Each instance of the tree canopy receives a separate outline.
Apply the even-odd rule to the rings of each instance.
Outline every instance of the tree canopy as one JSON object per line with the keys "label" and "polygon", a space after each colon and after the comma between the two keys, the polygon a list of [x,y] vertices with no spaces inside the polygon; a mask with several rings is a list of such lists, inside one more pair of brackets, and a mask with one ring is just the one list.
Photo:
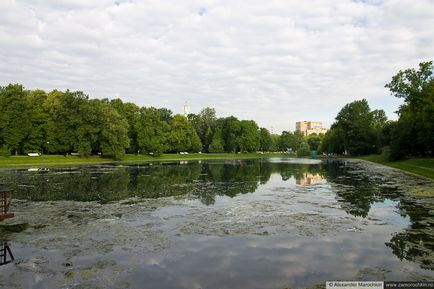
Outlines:
{"label": "tree canopy", "polygon": [[307,156],[312,151],[341,154],[358,155],[387,152],[391,160],[412,156],[432,156],[434,152],[434,70],[432,61],[420,63],[418,69],[411,68],[398,72],[385,87],[389,89],[392,95],[404,100],[398,111],[399,117],[398,121],[389,121],[382,109],[371,110],[366,99],[356,100],[345,105],[338,113],[330,129],[324,134],[306,136],[299,132],[284,131],[279,135],[270,133],[266,128],[262,128],[253,120],[240,120],[234,116],[217,118],[215,109],[210,107],[203,108],[198,114],[174,115],[171,110],[166,108],[144,107],[118,99],[91,99],[81,91],[60,91],[26,90],[21,84],[10,84],[0,88],[0,153],[6,156],[31,152],[62,154],[77,153],[84,157],[95,154],[116,158],[120,158],[126,153],[137,153],[157,155],[167,152],[232,152],[277,151],[296,152],[301,156]]}
{"label": "tree canopy", "polygon": [[400,71],[393,77],[390,83],[385,86],[390,89],[392,95],[404,99],[404,103],[399,110],[399,119],[392,127],[390,133],[390,141],[391,159],[397,159],[412,155],[417,155],[421,156],[434,154],[434,72],[433,61],[419,63],[418,71],[412,68]]}
{"label": "tree canopy", "polygon": [[235,116],[217,119],[215,109],[208,107],[201,110],[199,114],[190,114],[187,118],[181,115],[173,115],[171,110],[166,108],[140,107],[133,103],[124,102],[120,99],[91,99],[81,91],[64,91],[54,90],[48,93],[42,90],[29,91],[19,84],[11,84],[0,88],[0,106],[2,113],[0,117],[0,149],[3,155],[18,154],[33,152],[56,154],[64,154],[77,153],[81,156],[86,157],[95,154],[117,158],[121,158],[125,153],[137,153],[157,155],[167,152],[230,152],[268,150],[274,147],[274,142],[267,130],[258,126],[254,120],[238,120]]}

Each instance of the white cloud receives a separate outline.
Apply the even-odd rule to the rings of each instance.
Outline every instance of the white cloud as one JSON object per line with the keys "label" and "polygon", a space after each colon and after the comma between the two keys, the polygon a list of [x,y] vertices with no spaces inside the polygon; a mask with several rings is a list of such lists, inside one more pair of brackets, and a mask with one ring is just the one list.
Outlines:
{"label": "white cloud", "polygon": [[219,116],[235,115],[240,118],[255,119],[260,125],[277,131],[294,129],[294,122],[300,120],[320,120],[330,124],[341,107],[354,99],[367,98],[373,106],[380,105],[390,116],[398,107],[400,101],[390,96],[384,86],[398,70],[416,66],[421,61],[433,59],[432,49],[434,42],[434,3],[428,0],[414,1],[248,1],[134,1],[130,0],[100,1],[31,1],[5,0],[0,11],[0,85],[19,82],[30,88],[83,90],[92,97],[119,97],[146,106],[166,107],[180,113],[186,99],[194,113],[207,106],[215,107]]}

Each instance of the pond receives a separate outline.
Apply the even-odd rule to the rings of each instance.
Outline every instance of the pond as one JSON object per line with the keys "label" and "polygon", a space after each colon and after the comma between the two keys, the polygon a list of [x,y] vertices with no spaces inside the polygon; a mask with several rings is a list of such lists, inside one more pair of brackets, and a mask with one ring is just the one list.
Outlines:
{"label": "pond", "polygon": [[324,285],[325,280],[434,280],[434,198],[411,197],[407,192],[415,188],[429,189],[434,186],[432,181],[382,166],[355,160],[328,162],[287,159],[207,161],[92,166],[61,169],[0,169],[0,184],[15,191],[12,207],[16,217],[0,222],[0,238],[15,257],[14,261],[0,266],[0,288],[283,288],[311,288]]}

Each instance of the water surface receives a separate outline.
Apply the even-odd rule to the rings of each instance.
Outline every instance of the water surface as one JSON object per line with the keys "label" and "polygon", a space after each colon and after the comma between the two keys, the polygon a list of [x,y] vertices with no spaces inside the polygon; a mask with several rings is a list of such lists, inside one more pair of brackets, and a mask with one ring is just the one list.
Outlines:
{"label": "water surface", "polygon": [[33,288],[303,288],[323,285],[326,280],[434,280],[434,200],[409,198],[407,191],[415,187],[433,187],[433,182],[378,165],[353,161],[327,163],[281,159],[266,160],[216,161],[161,163],[131,166],[94,166],[64,169],[0,170],[0,183],[16,191],[12,207],[17,216],[0,224],[0,236],[9,243],[16,260],[0,267],[0,287]]}

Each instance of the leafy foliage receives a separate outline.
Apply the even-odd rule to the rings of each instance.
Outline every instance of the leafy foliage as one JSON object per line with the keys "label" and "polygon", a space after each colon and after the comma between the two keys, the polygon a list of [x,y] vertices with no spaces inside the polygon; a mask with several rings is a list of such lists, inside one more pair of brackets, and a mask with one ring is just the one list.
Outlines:
{"label": "leafy foliage", "polygon": [[399,110],[399,119],[390,132],[390,154],[391,159],[399,159],[411,155],[434,155],[434,72],[433,61],[428,62],[423,62],[419,64],[419,70],[411,69],[407,69],[403,71],[399,71],[396,75],[392,77],[392,81],[385,86],[390,89],[392,95],[404,99],[404,103]]}
{"label": "leafy foliage", "polygon": [[197,134],[192,125],[186,118],[181,115],[175,115],[170,122],[170,129],[167,135],[167,143],[169,152],[197,152],[201,150],[202,146],[201,142]]}
{"label": "leafy foliage", "polygon": [[331,153],[347,153],[351,155],[363,155],[379,151],[379,136],[375,130],[384,122],[383,116],[385,117],[384,111],[371,111],[367,101],[362,99],[350,103],[344,106],[338,114],[336,118],[336,122],[332,125],[331,130],[327,132],[324,138],[322,148],[323,151]]}
{"label": "leafy foliage", "polygon": [[223,152],[286,151],[296,152],[300,156],[307,156],[310,151],[317,150],[321,152],[356,155],[376,153],[389,153],[392,160],[412,156],[434,155],[434,71],[432,62],[421,62],[418,69],[409,69],[398,72],[386,86],[391,90],[391,94],[404,100],[404,104],[399,108],[399,121],[388,121],[383,110],[371,110],[368,103],[365,99],[353,101],[342,108],[336,117],[331,129],[324,135],[314,135],[305,136],[301,133],[284,131],[279,135],[272,134],[265,128],[260,128],[254,120],[240,120],[232,116],[217,119],[215,109],[206,106],[199,114],[175,115],[168,108],[140,107],[133,103],[125,103],[120,99],[106,100],[91,99],[81,91],[63,91],[54,90],[48,93],[42,90],[27,91],[21,84],[11,84],[0,88],[0,153],[5,156],[30,152],[65,154],[78,152],[83,158],[97,153],[121,159],[125,152],[158,155],[167,152]]}
{"label": "leafy foliage", "polygon": [[220,127],[218,127],[215,132],[210,145],[209,146],[209,152],[216,153],[220,153],[224,152],[224,145],[222,137],[222,131]]}
{"label": "leafy foliage", "polygon": [[30,104],[27,98],[28,92],[24,90],[23,86],[18,84],[10,84],[6,87],[0,88],[0,108],[1,112],[0,117],[0,142],[7,145],[8,148],[17,154],[23,152],[23,144],[31,129],[30,112]]}
{"label": "leafy foliage", "polygon": [[168,125],[166,121],[162,121],[161,118],[160,111],[154,107],[146,108],[144,107],[140,109],[139,116],[135,125],[135,129],[137,132],[137,137],[138,145],[142,153],[149,154],[159,155],[163,153],[165,149],[164,145],[166,140],[166,133],[168,129]]}

